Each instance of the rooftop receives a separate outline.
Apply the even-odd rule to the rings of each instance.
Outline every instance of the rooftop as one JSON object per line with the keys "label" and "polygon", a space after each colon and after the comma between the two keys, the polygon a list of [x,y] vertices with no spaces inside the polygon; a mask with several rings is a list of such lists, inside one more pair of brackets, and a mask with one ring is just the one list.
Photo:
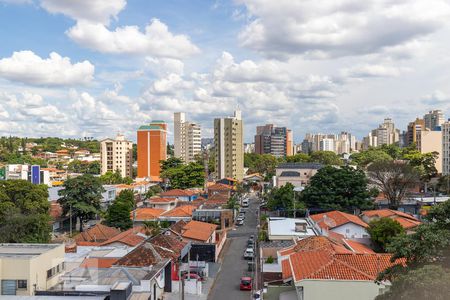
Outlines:
{"label": "rooftop", "polygon": [[173,189],[165,192],[160,193],[161,198],[162,197],[173,196],[182,196],[180,197],[192,196],[198,194],[197,192],[189,190],[177,189]]}
{"label": "rooftop", "polygon": [[175,217],[173,218],[182,217],[192,217],[192,214],[195,209],[197,209],[197,207],[196,206],[188,205],[183,205],[185,206],[181,206],[173,208],[173,209],[163,213],[161,216],[166,217]]}
{"label": "rooftop", "polygon": [[[311,226],[307,223],[306,219],[295,218],[269,218],[268,230],[269,236],[280,236],[303,237],[314,236],[316,235],[314,231]],[[301,224],[305,226],[305,231],[296,231],[296,224]]]}
{"label": "rooftop", "polygon": [[323,166],[322,164],[316,163],[282,163],[277,166],[277,169],[317,169],[317,170],[322,168]]}
{"label": "rooftop", "polygon": [[0,258],[14,258],[27,259],[31,259],[40,255],[48,251],[56,248],[62,246],[62,244],[35,244],[13,243],[4,243],[0,245]]}
{"label": "rooftop", "polygon": [[361,220],[358,216],[346,213],[339,211],[329,211],[331,212],[322,213],[314,215],[310,215],[310,217],[316,224],[322,228],[326,229],[330,229],[338,227],[348,223],[353,223],[362,227],[367,228],[368,224]]}
{"label": "rooftop", "polygon": [[120,232],[118,229],[110,227],[100,224],[96,224],[96,225],[89,229],[75,236],[74,238],[77,244],[81,242],[103,242],[119,234]]}
{"label": "rooftop", "polygon": [[194,221],[189,221],[182,229],[182,236],[185,238],[192,239],[200,241],[207,241],[218,227],[218,225],[216,225],[204,222]]}
{"label": "rooftop", "polygon": [[[139,221],[143,221],[156,219],[165,211],[164,209],[150,208],[139,208],[134,211],[135,215],[135,220]],[[133,219],[133,213],[132,211],[131,216]]]}

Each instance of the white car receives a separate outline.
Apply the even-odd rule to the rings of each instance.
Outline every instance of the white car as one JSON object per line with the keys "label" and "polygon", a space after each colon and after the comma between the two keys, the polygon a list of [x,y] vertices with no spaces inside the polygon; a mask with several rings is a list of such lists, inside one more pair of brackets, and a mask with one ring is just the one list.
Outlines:
{"label": "white car", "polygon": [[252,259],[254,256],[254,250],[251,248],[247,248],[244,253],[244,258],[247,259]]}
{"label": "white car", "polygon": [[247,199],[243,199],[242,202],[242,207],[249,207],[249,200]]}

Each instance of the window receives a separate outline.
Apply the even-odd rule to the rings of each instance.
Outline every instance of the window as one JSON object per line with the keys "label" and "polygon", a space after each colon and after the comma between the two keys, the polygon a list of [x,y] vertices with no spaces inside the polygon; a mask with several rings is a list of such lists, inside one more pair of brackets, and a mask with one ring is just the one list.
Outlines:
{"label": "window", "polygon": [[17,280],[17,289],[27,289],[27,280]]}

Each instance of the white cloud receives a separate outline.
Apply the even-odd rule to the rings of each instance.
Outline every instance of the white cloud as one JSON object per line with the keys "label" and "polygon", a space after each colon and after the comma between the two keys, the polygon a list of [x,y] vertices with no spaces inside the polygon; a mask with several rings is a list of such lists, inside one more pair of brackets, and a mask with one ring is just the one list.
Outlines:
{"label": "white cloud", "polygon": [[406,72],[407,72],[411,69],[392,66],[375,64],[362,64],[364,65],[359,65],[343,70],[343,75],[349,77],[355,78],[374,77],[397,77]]}
{"label": "white cloud", "polygon": [[450,4],[444,0],[424,0],[408,1],[374,0],[361,1],[356,0],[320,1],[262,0],[239,0],[238,3],[244,4],[253,18],[240,34],[239,38],[242,45],[251,49],[261,52],[270,57],[285,58],[291,55],[301,54],[319,58],[376,53],[386,48],[406,43],[441,29],[447,22],[450,12]]}
{"label": "white cloud", "polygon": [[430,94],[423,97],[422,100],[423,103],[429,105],[446,105],[446,106],[450,104],[450,95],[447,94],[439,90],[436,90]]}
{"label": "white cloud", "polygon": [[165,76],[170,74],[174,74],[183,75],[184,71],[184,64],[181,60],[177,59],[166,58],[162,58],[146,57],[146,66],[156,75],[160,77]]}
{"label": "white cloud", "polygon": [[54,52],[50,53],[49,58],[43,59],[31,51],[22,51],[18,52],[14,52],[11,57],[0,59],[0,77],[13,81],[21,82],[26,84],[37,85],[60,86],[69,86],[89,83],[93,78],[95,68],[88,60],[72,64],[69,57],[61,57],[58,53]]}
{"label": "white cloud", "polygon": [[180,34],[176,35],[172,34],[164,23],[157,19],[152,19],[149,25],[146,26],[144,32],[140,31],[139,27],[135,26],[131,26],[117,27],[114,31],[110,31],[106,26],[100,23],[95,23],[84,21],[78,21],[76,25],[68,30],[67,35],[77,43],[85,47],[104,53],[145,55],[150,56],[180,59],[198,53],[199,49],[189,40],[188,36]]}
{"label": "white cloud", "polygon": [[41,6],[49,12],[55,14],[60,13],[68,16],[76,20],[83,20],[92,22],[96,22],[104,24],[108,24],[111,17],[115,17],[126,7],[126,0],[41,0]]}

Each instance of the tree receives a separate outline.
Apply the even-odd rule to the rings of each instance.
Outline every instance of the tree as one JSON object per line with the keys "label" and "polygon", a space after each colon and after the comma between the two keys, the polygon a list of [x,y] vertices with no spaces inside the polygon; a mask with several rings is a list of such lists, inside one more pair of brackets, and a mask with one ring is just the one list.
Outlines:
{"label": "tree", "polygon": [[392,281],[392,285],[388,291],[381,295],[377,296],[375,300],[404,300],[402,299],[417,300],[429,299],[436,300],[447,300],[450,293],[450,273],[448,269],[444,269],[442,266],[432,265],[424,265],[424,266],[406,273],[400,275]]}
{"label": "tree", "polygon": [[171,167],[164,167],[164,171],[162,171],[160,177],[169,180],[171,187],[175,189],[183,189],[195,187],[203,186],[205,178],[203,166],[197,163],[193,162],[186,165],[181,165],[175,164]]}
{"label": "tree", "polygon": [[127,199],[123,199],[118,197],[107,210],[106,222],[109,226],[119,228],[122,230],[126,230],[132,227],[133,223],[130,217],[131,215],[131,206]]}
{"label": "tree", "polygon": [[115,200],[117,200],[126,204],[132,209],[135,207],[135,196],[133,190],[129,189],[124,189],[126,190],[122,190],[118,195]]}
{"label": "tree", "polygon": [[299,198],[294,191],[294,187],[291,183],[287,183],[283,186],[278,188],[276,187],[272,189],[268,195],[267,207],[271,210],[277,210],[284,211],[288,212],[288,215],[294,215],[294,200],[295,202],[295,211],[297,212],[305,210],[305,206],[303,202],[301,202]]}
{"label": "tree", "polygon": [[371,148],[367,150],[359,152],[360,153],[355,153],[350,156],[352,163],[354,163],[360,167],[365,168],[372,163],[380,161],[391,161],[392,157],[387,153],[384,150],[376,148]]}
{"label": "tree", "polygon": [[119,170],[117,170],[114,172],[108,171],[104,174],[100,176],[100,180],[102,183],[103,184],[130,184],[134,181],[129,177],[122,177],[122,176]]}
{"label": "tree", "polygon": [[392,239],[394,237],[400,234],[404,234],[405,230],[404,229],[399,222],[393,219],[389,218],[379,218],[381,219],[374,220],[369,223],[369,227],[367,229],[372,241],[374,244],[377,251],[385,252],[386,246]]}
{"label": "tree", "polygon": [[83,232],[83,222],[94,218],[99,213],[100,207],[100,201],[102,197],[103,188],[100,179],[89,174],[85,174],[77,177],[67,179],[63,185],[64,189],[60,190],[58,194],[62,197],[58,201],[62,206],[64,215],[68,215],[71,210],[72,215],[79,219],[80,225],[80,232]]}
{"label": "tree", "polygon": [[310,161],[320,163],[326,165],[335,165],[339,166],[342,165],[342,161],[339,156],[332,151],[315,151],[310,154]]}
{"label": "tree", "polygon": [[229,198],[229,200],[227,202],[226,207],[227,209],[231,209],[233,213],[233,221],[235,217],[235,213],[237,209],[238,211],[240,207],[239,202],[237,198],[237,196],[236,194]]}
{"label": "tree", "polygon": [[401,202],[405,197],[410,189],[414,187],[419,181],[419,175],[415,169],[409,164],[404,162],[384,161],[376,161],[368,167],[368,174],[370,181],[370,183],[377,187],[384,195],[389,202],[389,207],[392,209],[397,209]]}
{"label": "tree", "polygon": [[356,209],[370,209],[372,206],[372,202],[370,199],[372,195],[368,188],[368,181],[363,171],[345,166],[340,168],[336,168],[331,166],[326,166],[318,171],[311,179],[310,183],[301,194],[301,198],[308,208],[317,208],[325,210],[344,210],[352,213]]}
{"label": "tree", "polygon": [[169,169],[172,169],[180,167],[183,165],[183,161],[179,158],[175,157],[170,157],[170,158],[160,161],[161,168],[161,172],[163,172]]}
{"label": "tree", "polygon": [[82,161],[75,159],[68,164],[68,170],[71,172],[85,174],[94,174],[92,175],[100,174],[100,170],[101,166],[99,161],[90,162]]}
{"label": "tree", "polygon": [[292,156],[287,156],[286,158],[286,162],[298,163],[301,162],[307,162],[311,161],[311,157],[307,154],[303,153],[298,153]]}
{"label": "tree", "polygon": [[422,153],[415,149],[409,151],[404,154],[403,158],[408,161],[410,165],[414,167],[420,176],[423,181],[428,182],[431,178],[436,176],[438,174],[437,170],[435,166],[436,160],[440,154],[438,152]]}
{"label": "tree", "polygon": [[148,199],[162,192],[163,191],[161,187],[158,185],[154,185],[149,188],[145,195],[145,199]]}
{"label": "tree", "polygon": [[51,228],[49,224],[51,220],[49,213],[50,205],[48,199],[48,190],[46,185],[34,185],[27,181],[21,180],[8,180],[4,181],[0,181],[0,243],[48,243],[50,239]]}
{"label": "tree", "polygon": [[160,223],[157,221],[145,221],[144,220],[143,225],[145,232],[145,234],[148,236],[152,235],[153,236],[157,235],[160,233],[161,233],[162,228]]}

